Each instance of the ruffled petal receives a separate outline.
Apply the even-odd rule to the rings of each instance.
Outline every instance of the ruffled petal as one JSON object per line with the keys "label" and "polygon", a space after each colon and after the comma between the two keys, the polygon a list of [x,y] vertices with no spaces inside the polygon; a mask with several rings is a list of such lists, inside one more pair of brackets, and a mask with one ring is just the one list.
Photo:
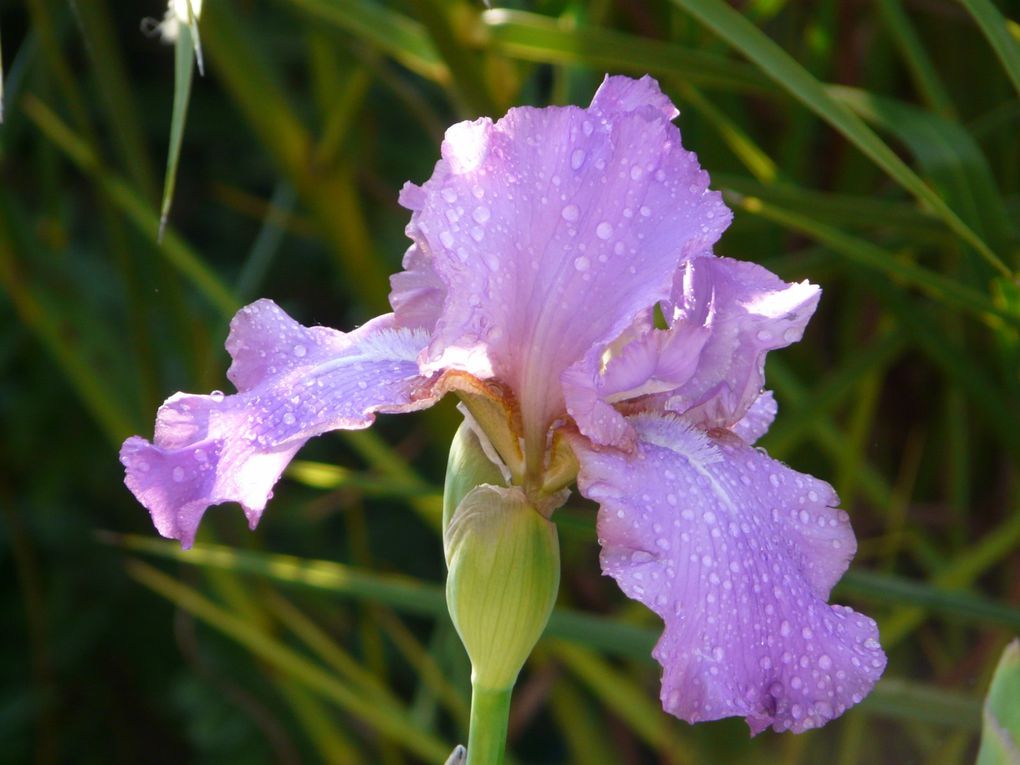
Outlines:
{"label": "ruffled petal", "polygon": [[772,391],[763,391],[753,402],[741,419],[731,427],[732,431],[746,443],[752,445],[767,433],[778,412],[778,406]]}
{"label": "ruffled petal", "polygon": [[241,504],[252,528],[256,526],[274,485],[287,464],[308,438],[333,429],[359,429],[370,425],[376,412],[404,412],[429,406],[436,398],[430,381],[420,375],[416,359],[428,340],[426,332],[398,327],[388,314],[350,333],[298,324],[271,301],[261,300],[240,310],[233,320],[227,346],[234,360],[228,375],[240,393],[227,396],[217,391],[210,395],[174,394],[158,411],[153,443],[137,436],[128,439],[120,450],[128,487],[149,512],[161,535],[180,540],[185,549],[192,545],[201,517],[209,506],[235,500]]}
{"label": "ruffled petal", "polygon": [[624,76],[606,76],[602,84],[594,96],[589,110],[609,116],[631,112],[647,107],[651,107],[658,110],[666,120],[672,120],[679,116],[679,111],[667,96],[663,94],[656,80],[647,74],[639,79],[635,79]]}
{"label": "ruffled petal", "polygon": [[665,710],[689,722],[743,715],[755,734],[767,727],[798,732],[822,725],[865,697],[886,666],[874,621],[845,607],[826,604],[830,589],[846,569],[856,547],[846,514],[835,509],[838,499],[826,483],[795,472],[729,433],[715,439],[676,416],[647,414],[630,418],[639,438],[635,453],[594,449],[580,436],[572,441],[580,463],[579,486],[582,494],[600,503],[598,526],[604,572],[615,578],[625,593],[657,612],[666,626],[653,654],[663,667],[662,699]]}
{"label": "ruffled petal", "polygon": [[430,258],[413,244],[405,253],[402,265],[404,270],[397,273],[390,277],[391,291],[389,298],[397,323],[405,327],[419,327],[431,333],[441,315],[446,295],[446,287],[435,271]]}
{"label": "ruffled petal", "polygon": [[695,374],[668,397],[666,407],[707,428],[728,428],[740,421],[761,392],[764,382],[764,368],[767,352],[798,342],[820,299],[820,288],[807,282],[787,283],[757,264],[724,258],[705,257],[686,262],[677,281],[674,317],[670,331],[688,332],[691,325],[709,327],[711,334],[700,354]]}
{"label": "ruffled petal", "polygon": [[806,282],[787,284],[759,265],[706,255],[689,260],[678,271],[671,300],[662,302],[671,321],[669,329],[648,328],[617,347],[608,360],[593,352],[565,372],[563,380],[568,410],[582,432],[597,444],[628,447],[634,437],[623,417],[610,406],[615,402],[655,395],[658,407],[682,413],[706,428],[736,428],[762,390],[766,353],[799,340],[820,296],[820,289]]}
{"label": "ruffled petal", "polygon": [[697,367],[701,350],[711,334],[709,327],[689,325],[669,331],[659,330],[650,324],[643,333],[624,343],[618,343],[619,348],[598,354],[596,348],[562,374],[562,380],[567,409],[581,433],[597,445],[610,445],[628,449],[633,445],[633,430],[625,418],[612,404],[622,401],[673,391],[691,378]]}
{"label": "ruffled petal", "polygon": [[639,313],[669,296],[675,272],[680,262],[710,248],[731,218],[717,193],[707,191],[708,178],[693,155],[681,146],[679,131],[668,120],[676,112],[652,82],[609,78],[591,108],[514,109],[496,123],[486,119],[454,125],[447,133],[433,177],[421,187],[406,187],[400,199],[414,212],[407,230],[446,287],[446,301],[431,344],[425,370],[460,369],[478,377],[497,376],[517,394],[528,435],[544,439],[544,429],[565,407],[559,375],[596,345],[606,345],[625,330]]}

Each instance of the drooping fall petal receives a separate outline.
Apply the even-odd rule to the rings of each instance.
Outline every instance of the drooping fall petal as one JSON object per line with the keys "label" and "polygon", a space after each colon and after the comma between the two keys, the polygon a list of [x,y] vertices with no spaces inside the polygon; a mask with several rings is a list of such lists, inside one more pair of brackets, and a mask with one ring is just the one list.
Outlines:
{"label": "drooping fall petal", "polygon": [[428,381],[419,374],[416,358],[428,340],[425,332],[397,327],[388,314],[350,333],[298,324],[271,301],[261,300],[240,310],[233,320],[227,347],[234,361],[227,375],[238,388],[238,394],[194,395],[179,393],[169,398],[158,411],[153,442],[135,436],[124,442],[120,457],[127,471],[126,484],[150,513],[159,533],[190,547],[203,514],[209,506],[231,501],[240,502],[253,529],[281,472],[308,438],[330,430],[365,428],[373,422],[376,412],[402,412],[426,407],[435,401]]}
{"label": "drooping fall petal", "polygon": [[617,580],[624,592],[658,613],[666,626],[653,654],[663,667],[662,699],[665,710],[690,722],[743,715],[754,733],[766,729],[801,731],[820,726],[864,698],[886,666],[874,621],[847,608],[826,603],[830,589],[846,569],[856,547],[846,514],[836,509],[838,499],[828,484],[791,470],[729,433],[716,440],[676,415],[645,414],[630,418],[639,440],[633,455],[617,449],[596,450],[578,436],[573,443],[580,462],[579,489],[600,505],[598,525],[603,571]]}

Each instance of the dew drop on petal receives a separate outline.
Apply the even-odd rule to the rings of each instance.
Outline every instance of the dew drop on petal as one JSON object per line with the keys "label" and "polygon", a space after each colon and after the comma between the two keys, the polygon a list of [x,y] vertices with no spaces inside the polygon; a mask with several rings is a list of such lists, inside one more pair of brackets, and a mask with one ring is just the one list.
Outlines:
{"label": "dew drop on petal", "polygon": [[584,272],[588,270],[590,266],[590,260],[586,257],[582,256],[574,259],[574,266],[576,270],[580,272]]}
{"label": "dew drop on petal", "polygon": [[286,412],[283,416],[283,422],[287,425],[293,425],[295,422],[295,418],[294,414],[290,412]]}
{"label": "dew drop on petal", "polygon": [[483,224],[490,219],[490,211],[488,207],[484,206],[478,206],[473,212],[472,216],[475,221],[480,224]]}
{"label": "dew drop on petal", "polygon": [[575,205],[571,204],[564,207],[561,213],[563,218],[568,221],[576,221],[579,216],[579,208]]}
{"label": "dew drop on petal", "polygon": [[172,474],[173,480],[176,482],[182,482],[185,478],[185,472],[183,468],[178,466],[173,469]]}
{"label": "dew drop on petal", "polygon": [[612,235],[613,231],[613,227],[608,221],[603,221],[596,227],[596,235],[603,240],[608,240]]}
{"label": "dew drop on petal", "polygon": [[210,397],[212,400],[218,402],[224,400],[224,393],[219,390],[215,390],[211,392]]}
{"label": "dew drop on petal", "polygon": [[578,170],[583,164],[586,157],[585,151],[581,149],[575,149],[571,156],[571,166],[574,171]]}
{"label": "dew drop on petal", "polygon": [[454,243],[454,239],[452,234],[448,231],[444,231],[440,233],[440,239],[443,245],[448,248],[452,247]]}
{"label": "dew drop on petal", "polygon": [[304,357],[307,352],[306,346],[298,344],[293,347],[293,351],[294,355],[300,358]]}

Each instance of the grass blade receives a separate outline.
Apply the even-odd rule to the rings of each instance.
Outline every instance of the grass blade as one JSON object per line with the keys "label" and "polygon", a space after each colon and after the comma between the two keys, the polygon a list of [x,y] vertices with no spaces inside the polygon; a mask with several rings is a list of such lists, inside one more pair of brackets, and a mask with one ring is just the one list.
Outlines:
{"label": "grass blade", "polygon": [[193,589],[152,567],[139,561],[128,560],[125,565],[132,578],[247,648],[258,657],[335,703],[346,712],[390,737],[413,753],[430,761],[439,761],[449,752],[450,746],[440,741],[430,733],[420,730],[409,723],[403,714],[397,714],[388,707],[380,707],[335,679],[312,662],[288,648],[248,622],[219,607]]}
{"label": "grass blade", "polygon": [[178,34],[175,44],[175,80],[169,144],[160,213],[158,232],[158,241],[162,242],[171,207],[190,96],[196,52],[198,43],[192,32],[193,25],[178,24]]}
{"label": "grass blade", "polygon": [[578,645],[555,641],[551,647],[556,659],[562,663],[608,708],[621,717],[637,735],[654,748],[672,753],[670,761],[678,764],[693,761],[691,756],[677,756],[681,752],[689,752],[691,747],[685,736],[681,735],[675,721],[662,711],[655,697],[639,686],[632,677],[611,666],[603,657]]}
{"label": "grass blade", "polygon": [[345,31],[383,51],[412,71],[426,78],[442,84],[450,83],[450,73],[424,28],[420,23],[381,5],[363,0],[285,0],[288,4],[300,9],[309,15]]}
{"label": "grass blade", "polygon": [[906,164],[856,115],[832,96],[828,90],[780,46],[740,13],[721,0],[671,0],[674,4],[685,10],[758,66],[764,74],[839,132],[906,190],[933,210],[962,239],[969,244],[993,267],[1006,277],[1012,272],[989,247],[957,214],[951,207]]}
{"label": "grass blade", "polygon": [[900,50],[916,86],[924,99],[933,110],[949,119],[955,116],[955,110],[930,57],[921,42],[913,25],[900,0],[878,0],[878,9],[886,26]]}
{"label": "grass blade", "polygon": [[966,591],[955,591],[928,585],[901,577],[856,568],[847,572],[837,586],[837,592],[841,595],[878,602],[908,604],[924,607],[928,612],[940,614],[955,620],[971,623],[985,623],[1003,627],[1020,633],[1020,609]]}
{"label": "grass blade", "polygon": [[4,220],[9,214],[4,199],[0,199],[0,286],[7,295],[22,323],[37,336],[42,345],[50,352],[68,381],[104,432],[110,445],[116,446],[134,430],[134,424],[120,399],[114,395],[102,377],[95,372],[79,346],[72,342],[63,324],[55,314],[44,306],[32,291],[15,257],[17,244],[9,238],[8,222]]}
{"label": "grass blade", "polygon": [[1020,44],[1010,34],[1009,23],[990,0],[958,0],[970,12],[1000,60],[1016,90],[1020,95]]}
{"label": "grass blade", "polygon": [[935,723],[948,727],[976,731],[980,724],[980,705],[976,699],[929,685],[892,678],[884,678],[877,685],[874,692],[861,703],[860,710],[887,717]]}
{"label": "grass blade", "polygon": [[900,280],[920,290],[933,299],[966,310],[986,322],[991,317],[1004,320],[1014,327],[1020,327],[1020,315],[1007,306],[1000,306],[986,295],[943,275],[897,257],[864,239],[846,234],[841,231],[817,222],[807,215],[783,209],[754,198],[730,194],[728,200],[745,210],[773,221],[792,230],[805,234],[858,264],[869,269]]}
{"label": "grass blade", "polygon": [[2,28],[0,28],[0,124],[2,124],[4,120],[4,73],[2,47]]}
{"label": "grass blade", "polygon": [[958,124],[898,101],[853,88],[830,86],[828,90],[834,97],[861,117],[893,135],[910,149],[917,161],[949,204],[959,211],[962,218],[995,247],[1004,250],[1013,236],[1012,225],[990,166],[977,143],[967,130]]}
{"label": "grass blade", "polygon": [[677,76],[694,85],[741,91],[765,91],[770,87],[768,80],[750,66],[713,53],[613,31],[589,27],[566,28],[544,15],[504,9],[495,9],[482,13],[485,39],[489,49],[504,55],[534,62],[561,64],[582,64],[596,68],[640,74],[651,73]]}
{"label": "grass blade", "polygon": [[[115,207],[121,210],[144,236],[150,237],[157,226],[157,215],[123,179],[104,168],[89,146],[70,130],[51,109],[31,95],[26,95],[23,104],[24,111],[47,137],[82,171],[93,176]],[[237,300],[219,278],[179,237],[168,230],[165,240],[157,250],[184,276],[226,317],[232,316],[240,305]]]}

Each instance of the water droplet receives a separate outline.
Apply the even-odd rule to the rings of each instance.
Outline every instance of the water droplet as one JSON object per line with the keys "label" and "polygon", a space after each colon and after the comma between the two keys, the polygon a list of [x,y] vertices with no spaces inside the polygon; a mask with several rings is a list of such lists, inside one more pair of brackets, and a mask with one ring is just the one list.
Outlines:
{"label": "water droplet", "polygon": [[649,552],[642,550],[634,550],[630,557],[631,563],[637,564],[646,563],[653,560],[654,556]]}
{"label": "water droplet", "polygon": [[293,347],[293,351],[294,355],[300,358],[304,357],[307,352],[306,346],[298,344]]}
{"label": "water droplet", "polygon": [[762,329],[757,332],[757,339],[760,341],[768,341],[772,339],[772,334],[767,330]]}
{"label": "water droplet", "polygon": [[808,627],[804,627],[802,631],[802,637],[806,640],[810,640],[813,636],[812,630]]}
{"label": "water droplet", "polygon": [[286,412],[283,416],[283,420],[284,424],[289,425],[293,425],[296,420],[294,414],[290,412]]}
{"label": "water droplet", "polygon": [[576,221],[579,216],[579,208],[575,205],[571,204],[564,207],[561,213],[563,218],[568,221]]}
{"label": "water droplet", "polygon": [[444,247],[449,248],[453,246],[454,242],[454,238],[450,231],[444,231],[440,233],[440,240]]}
{"label": "water droplet", "polygon": [[590,260],[586,257],[582,256],[574,259],[574,266],[576,270],[580,272],[584,272],[588,270],[590,266]]}
{"label": "water droplet", "polygon": [[791,625],[787,620],[783,620],[780,625],[780,635],[784,637],[788,637],[791,633]]}
{"label": "water droplet", "polygon": [[208,459],[207,455],[203,449],[200,448],[195,450],[193,454],[196,461],[202,464],[207,463]]}
{"label": "water droplet", "polygon": [[480,224],[483,224],[489,220],[491,214],[489,208],[485,206],[478,206],[473,212],[472,216],[475,221]]}
{"label": "water droplet", "polygon": [[480,226],[476,226],[471,229],[470,233],[473,239],[477,242],[481,242],[485,235],[484,231]]}
{"label": "water droplet", "polygon": [[451,188],[448,187],[443,189],[441,193],[445,201],[449,203],[457,202],[457,193]]}
{"label": "water droplet", "polygon": [[832,666],[832,662],[831,658],[826,654],[824,654],[819,657],[818,663],[820,668],[824,670],[829,670]]}
{"label": "water droplet", "polygon": [[150,466],[148,462],[144,461],[139,461],[136,465],[139,471],[144,473],[149,472],[151,466]]}
{"label": "water droplet", "polygon": [[182,467],[178,466],[173,469],[172,474],[173,480],[176,482],[180,482],[184,481],[185,477],[185,472]]}
{"label": "water droplet", "polygon": [[574,171],[578,170],[583,164],[586,157],[585,151],[581,149],[575,149],[571,156],[571,166]]}
{"label": "water droplet", "polygon": [[586,136],[590,136],[593,131],[593,126],[591,122],[585,119],[582,124],[582,130]]}
{"label": "water droplet", "polygon": [[607,240],[613,235],[613,227],[608,221],[603,221],[596,227],[596,235],[603,240]]}
{"label": "water droplet", "polygon": [[647,206],[642,206],[639,211],[642,216],[647,217],[651,215],[651,209]]}
{"label": "water droplet", "polygon": [[643,172],[641,166],[634,164],[630,171],[630,176],[632,180],[639,180]]}
{"label": "water droplet", "polygon": [[213,401],[218,402],[222,401],[224,398],[224,393],[219,390],[215,390],[211,392],[210,397]]}

